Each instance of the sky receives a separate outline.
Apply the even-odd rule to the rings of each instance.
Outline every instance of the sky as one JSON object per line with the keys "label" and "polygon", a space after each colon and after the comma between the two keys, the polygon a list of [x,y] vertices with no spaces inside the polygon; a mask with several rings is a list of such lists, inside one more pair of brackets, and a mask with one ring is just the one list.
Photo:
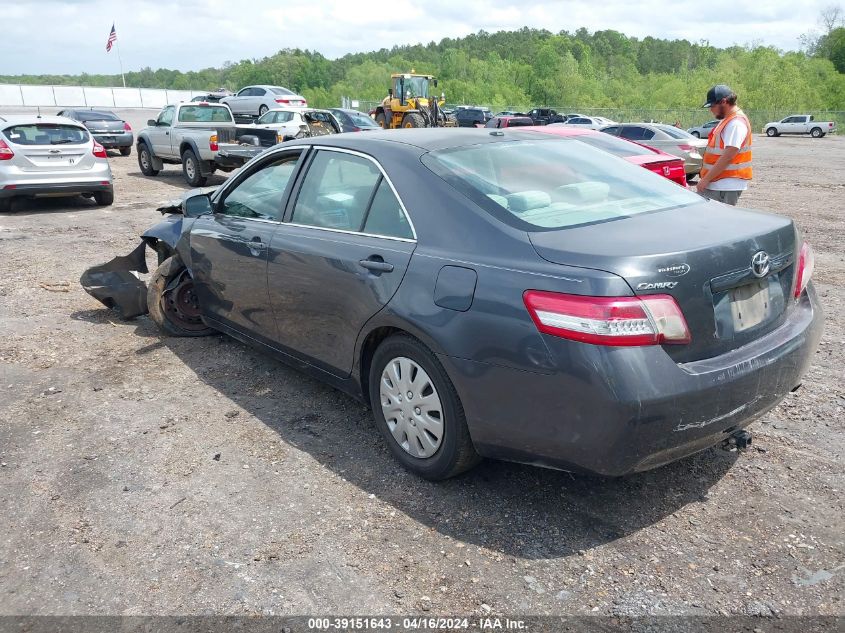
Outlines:
{"label": "sky", "polygon": [[226,61],[265,57],[287,47],[316,50],[329,58],[396,45],[426,43],[448,37],[461,37],[482,29],[489,32],[529,27],[560,31],[613,29],[635,37],[684,38],[694,42],[705,40],[716,46],[757,43],[789,50],[799,49],[799,35],[818,27],[818,13],[833,0],[769,0],[762,2],[727,0],[661,2],[645,0],[637,4],[615,0],[524,1],[498,0],[392,0],[372,3],[331,0],[181,0],[170,2],[145,0],[0,0],[4,20],[0,42],[0,75],[41,74],[117,73],[120,69],[117,49],[107,54],[104,47],[113,21],[117,29],[120,58],[126,71],[147,67],[189,70],[220,66]]}

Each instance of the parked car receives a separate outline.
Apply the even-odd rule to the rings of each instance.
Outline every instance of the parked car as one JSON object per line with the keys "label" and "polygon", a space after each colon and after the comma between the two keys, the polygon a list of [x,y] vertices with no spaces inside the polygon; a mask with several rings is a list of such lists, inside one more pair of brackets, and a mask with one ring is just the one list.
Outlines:
{"label": "parked car", "polygon": [[534,108],[526,114],[531,118],[535,125],[547,125],[553,123],[560,123],[564,121],[565,116],[558,114],[555,110],[548,108]]}
{"label": "parked car", "polygon": [[484,127],[491,128],[522,127],[535,125],[533,121],[530,117],[524,116],[498,116],[498,115],[487,121]]}
{"label": "parked car", "polygon": [[[162,211],[169,216],[142,236],[165,260],[152,276],[146,297],[150,318],[169,335],[199,335],[222,331],[255,346],[368,403],[390,452],[408,469],[428,479],[443,479],[472,467],[483,456],[608,475],[648,470],[725,441],[748,445],[748,424],[778,404],[803,378],[822,335],[822,313],[811,280],[814,256],[789,217],[726,206],[658,178],[643,178],[642,169],[578,141],[519,130],[493,135],[487,130],[405,129],[329,136],[281,144],[255,160],[213,192],[195,192]],[[141,296],[144,284],[127,269],[143,263],[143,245],[131,257],[111,262],[111,271]],[[120,305],[98,281],[97,268],[83,274],[84,286],[102,301]],[[339,420],[333,440],[343,442],[345,420]]]}
{"label": "parked car", "polygon": [[711,120],[699,126],[693,127],[688,129],[687,132],[693,136],[699,138],[709,138],[709,134],[716,126],[719,122],[719,120]]}
{"label": "parked car", "polygon": [[[218,169],[229,172],[242,165],[257,153],[284,140],[273,130],[265,130],[255,126],[238,127],[230,110],[225,104],[183,102],[169,105],[162,109],[157,118],[148,121],[148,126],[138,133],[137,147],[139,167],[145,176],[156,176],[163,169],[165,164],[181,164],[186,182],[195,187],[204,186],[208,177]],[[241,148],[241,144],[250,146],[245,150]]]}
{"label": "parked car", "polygon": [[70,118],[83,124],[89,131],[94,138],[98,142],[106,149],[119,149],[122,156],[130,156],[134,142],[134,138],[131,126],[113,113],[108,111],[88,109],[68,109],[60,111],[57,115]]}
{"label": "parked car", "polygon": [[814,115],[793,115],[786,117],[780,121],[770,122],[763,126],[763,132],[770,137],[774,137],[784,134],[809,134],[815,138],[819,138],[836,131],[836,126],[835,122],[831,121],[820,122],[815,120]]}
{"label": "parked car", "polygon": [[193,102],[203,102],[216,103],[225,97],[232,96],[232,93],[228,90],[224,88],[220,88],[215,91],[206,94],[194,96],[190,101]]}
{"label": "parked car", "polygon": [[687,132],[670,125],[650,123],[624,123],[601,128],[602,132],[656,148],[684,159],[686,173],[690,179],[699,174],[703,161],[703,152],[708,140],[698,138]]}
{"label": "parked car", "polygon": [[463,107],[456,110],[454,114],[458,127],[477,127],[484,126],[486,123],[492,116],[488,118],[483,110],[479,108]]}
{"label": "parked car", "polygon": [[354,109],[333,108],[329,110],[336,118],[342,127],[342,132],[348,132],[371,131],[380,130],[381,128],[368,114]]}
{"label": "parked car", "polygon": [[30,198],[42,196],[81,195],[93,198],[99,206],[107,206],[113,204],[114,196],[112,174],[105,149],[82,124],[65,116],[0,116],[0,211],[10,211],[13,198]]}
{"label": "parked car", "polygon": [[259,128],[276,130],[279,142],[291,139],[342,133],[342,126],[331,111],[309,108],[276,108],[268,111],[257,120],[254,125]]}
{"label": "parked car", "polygon": [[307,102],[305,98],[283,87],[266,85],[246,86],[234,95],[221,98],[219,102],[228,105],[234,115],[259,117],[272,108],[285,107],[307,107]]}
{"label": "parked car", "polygon": [[562,123],[556,123],[552,125],[564,125],[566,126],[597,130],[605,126],[615,123],[614,121],[603,117],[586,117],[570,116]]}
{"label": "parked car", "polygon": [[564,137],[569,137],[623,159],[630,163],[640,166],[658,175],[673,181],[682,186],[687,187],[687,181],[683,159],[660,150],[608,135],[598,131],[573,127],[554,125],[525,128],[544,133]]}

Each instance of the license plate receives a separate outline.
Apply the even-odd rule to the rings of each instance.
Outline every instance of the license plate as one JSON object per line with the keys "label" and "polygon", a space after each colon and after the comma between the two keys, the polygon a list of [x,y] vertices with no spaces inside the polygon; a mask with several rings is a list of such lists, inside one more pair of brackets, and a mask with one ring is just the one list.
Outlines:
{"label": "license plate", "polygon": [[769,280],[760,280],[760,281],[735,288],[729,291],[731,313],[733,318],[734,331],[739,332],[749,329],[767,320],[771,314],[772,304],[770,300],[769,285]]}

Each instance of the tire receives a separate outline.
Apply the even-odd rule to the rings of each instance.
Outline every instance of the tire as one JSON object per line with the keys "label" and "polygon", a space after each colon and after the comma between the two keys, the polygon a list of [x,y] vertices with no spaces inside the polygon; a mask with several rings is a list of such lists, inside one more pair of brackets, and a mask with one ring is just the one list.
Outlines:
{"label": "tire", "polygon": [[160,171],[153,167],[152,153],[149,147],[146,143],[142,142],[138,144],[138,163],[143,175],[148,176],[156,176]]}
{"label": "tire", "polygon": [[776,128],[772,127],[771,127],[766,130],[766,132],[767,136],[771,137],[775,137],[779,135],[779,134]]}
{"label": "tire", "polygon": [[692,130],[691,135],[697,138],[700,138],[700,133],[697,131],[693,131]]}
{"label": "tire", "polygon": [[[376,424],[384,437],[392,454],[405,468],[428,480],[440,480],[455,476],[475,466],[481,459],[475,450],[470,437],[462,405],[454,386],[435,355],[419,341],[407,335],[394,335],[383,341],[374,354],[370,367],[369,382],[369,395]],[[416,387],[423,391],[415,396],[433,398],[440,405],[431,409],[439,411],[440,437],[433,451],[426,455],[421,441],[415,438],[425,434],[428,438],[428,449],[432,448],[434,435],[424,429],[437,427],[421,423],[426,417],[417,413],[421,408],[409,408],[410,426],[403,416],[389,423],[382,403],[389,407],[412,407],[402,386],[385,384],[385,399],[382,394],[382,376],[394,363],[406,369],[416,364],[416,373],[402,374],[417,377]],[[402,445],[393,433],[398,435],[408,447]],[[403,393],[390,395],[398,387]],[[405,388],[413,389],[415,384],[406,384]],[[429,384],[431,391],[424,386]],[[438,417],[427,416],[434,420]]]}
{"label": "tire", "polygon": [[822,128],[814,127],[811,131],[811,136],[814,138],[820,138],[824,135],[821,129]]}
{"label": "tire", "polygon": [[202,175],[200,163],[192,149],[186,149],[182,156],[183,175],[188,183],[193,187],[203,187],[206,183],[207,177]]}
{"label": "tire", "polygon": [[[193,290],[193,282],[189,272],[177,256],[172,256],[165,259],[153,273],[148,284],[147,304],[150,318],[166,335],[185,337],[197,337],[213,334],[214,330],[205,325],[199,316],[199,305]],[[174,281],[176,285],[169,290],[165,290]]]}
{"label": "tire", "polygon": [[403,117],[401,127],[404,128],[422,128],[426,127],[426,123],[424,117],[417,113],[408,113]]}
{"label": "tire", "polygon": [[258,110],[258,117],[262,116],[269,110],[268,106],[265,105],[261,105]]}
{"label": "tire", "polygon": [[132,151],[132,147],[131,146],[128,146],[124,147],[120,147],[119,150],[122,157],[130,156]]}
{"label": "tire", "polygon": [[107,191],[100,191],[94,192],[93,196],[95,201],[98,206],[111,206],[114,201],[114,190],[109,190]]}
{"label": "tire", "polygon": [[387,129],[387,120],[385,115],[382,111],[376,114],[375,120],[379,125],[383,129]]}
{"label": "tire", "polygon": [[11,198],[0,198],[0,213],[5,213],[11,211]]}

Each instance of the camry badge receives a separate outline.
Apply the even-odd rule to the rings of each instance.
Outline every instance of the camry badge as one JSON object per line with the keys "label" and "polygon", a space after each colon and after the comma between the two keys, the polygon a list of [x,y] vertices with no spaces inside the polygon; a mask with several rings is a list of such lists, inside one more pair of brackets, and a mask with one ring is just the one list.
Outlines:
{"label": "camry badge", "polygon": [[757,277],[760,278],[764,277],[769,271],[770,267],[770,259],[768,254],[764,251],[760,251],[753,255],[751,262],[752,273]]}

